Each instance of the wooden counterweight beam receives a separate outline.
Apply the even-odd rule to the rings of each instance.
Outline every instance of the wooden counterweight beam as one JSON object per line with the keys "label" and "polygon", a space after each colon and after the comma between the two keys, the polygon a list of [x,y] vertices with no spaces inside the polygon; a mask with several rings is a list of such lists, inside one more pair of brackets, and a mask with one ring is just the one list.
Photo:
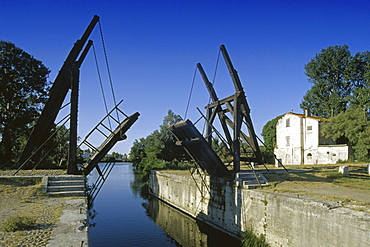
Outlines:
{"label": "wooden counterweight beam", "polygon": [[96,24],[99,20],[99,16],[95,15],[80,39],[76,41],[76,42],[68,55],[59,72],[50,90],[48,99],[35,126],[32,131],[24,149],[18,160],[18,165],[24,168],[32,168],[32,165],[25,163],[35,150],[43,144],[47,140],[50,135],[51,130],[54,126],[54,123],[68,91],[72,86],[73,70],[79,55]]}
{"label": "wooden counterweight beam", "polygon": [[[211,144],[211,125],[212,125],[216,114],[219,116],[220,122],[229,146],[232,151],[233,158],[234,170],[237,173],[240,169],[240,161],[248,160],[262,164],[263,163],[256,136],[250,116],[250,111],[242,85],[237,72],[234,68],[230,58],[224,45],[221,45],[220,48],[234,85],[236,93],[221,100],[218,98],[213,86],[208,79],[200,63],[196,64],[212,100],[212,102],[205,107],[207,111],[207,117],[206,131],[207,141]],[[241,157],[240,144],[242,138],[251,148],[255,156],[254,158],[247,157],[248,159]],[[242,132],[241,129],[244,122],[248,130],[249,136]],[[232,120],[226,115],[227,113],[231,114]],[[229,128],[231,128],[233,133],[230,133]],[[222,106],[226,106],[225,110]]]}

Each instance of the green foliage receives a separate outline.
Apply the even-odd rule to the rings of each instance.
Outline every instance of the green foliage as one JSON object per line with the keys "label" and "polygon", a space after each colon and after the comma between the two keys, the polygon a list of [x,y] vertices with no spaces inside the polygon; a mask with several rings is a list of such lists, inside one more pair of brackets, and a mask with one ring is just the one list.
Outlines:
{"label": "green foliage", "polygon": [[145,148],[145,138],[140,138],[138,141],[136,138],[130,150],[129,157],[130,161],[136,164],[138,164],[140,163],[142,159],[146,157]]}
{"label": "green foliage", "polygon": [[[109,161],[120,160],[124,160],[126,159],[126,155],[121,154],[117,152],[112,152],[111,154],[107,154],[103,159],[103,161]],[[89,149],[88,151],[84,151],[85,155],[86,154],[91,154],[91,151]],[[88,152],[90,151],[90,153]]]}
{"label": "green foliage", "polygon": [[366,52],[356,54],[353,59],[356,61],[356,66],[353,66],[352,69],[357,77],[355,87],[352,95],[350,104],[354,107],[360,107],[365,110],[369,113],[370,105],[370,83],[369,85],[370,79],[370,62],[369,64],[370,56],[370,52],[366,51]]}
{"label": "green foliage", "polygon": [[36,219],[32,217],[31,217],[16,215],[17,216],[12,216],[2,223],[2,231],[9,232],[14,232],[20,230],[26,230],[31,228],[35,225],[36,221]]}
{"label": "green foliage", "polygon": [[213,138],[212,141],[212,149],[215,150],[215,151],[222,161],[225,162],[225,163],[230,161],[231,159],[232,161],[232,157],[229,150],[228,149],[226,144],[225,144],[217,138]]}
{"label": "green foliage", "polygon": [[248,230],[244,232],[242,238],[242,247],[268,247],[270,246],[266,243],[265,238],[263,235],[258,236],[254,235],[252,231],[251,231]]}
{"label": "green foliage", "polygon": [[39,114],[42,107],[47,98],[47,93],[50,85],[47,81],[47,77],[50,71],[43,65],[41,61],[37,60],[21,49],[17,47],[12,43],[4,41],[0,41],[0,132],[1,136],[0,151],[0,158],[2,163],[10,162],[18,156],[23,147],[29,133],[27,130],[31,128]]}
{"label": "green foliage", "polygon": [[327,172],[325,173],[326,177],[326,178],[335,179],[339,179],[345,176],[343,173],[337,172]]}
{"label": "green foliage", "polygon": [[155,130],[148,136],[134,141],[133,145],[131,148],[129,156],[131,161],[135,163],[137,168],[143,171],[148,172],[153,169],[161,169],[180,166],[181,168],[180,161],[184,159],[185,153],[182,147],[175,146],[175,139],[167,128],[171,125],[182,120],[180,116],[175,114],[169,109],[168,114],[164,119],[162,125],[159,126],[159,130]]}
{"label": "green foliage", "polygon": [[108,156],[112,157],[116,159],[120,159],[124,158],[124,155],[121,154],[117,152],[111,152],[113,153]]}
{"label": "green foliage", "polygon": [[279,116],[267,122],[263,127],[262,131],[262,135],[264,139],[264,143],[267,148],[268,149],[273,151],[276,145],[276,125],[279,119],[280,120],[282,116],[282,115]]}
{"label": "green foliage", "polygon": [[276,147],[276,125],[279,119],[281,119],[282,115],[279,116],[269,121],[264,125],[262,130],[262,134],[266,148],[262,148],[261,151],[266,163],[274,163],[274,154],[273,156],[275,145]]}
{"label": "green foliage", "polygon": [[[336,45],[323,49],[321,53],[316,55],[305,67],[306,74],[313,85],[306,93],[300,106],[303,109],[309,108],[314,115],[328,118],[333,113],[335,115],[345,111],[353,100],[353,104],[363,104],[368,98],[369,86],[366,81],[366,73],[368,70],[370,62],[370,57],[369,52],[358,53],[352,56],[347,45],[340,46]],[[368,95],[363,95],[365,90]]]}
{"label": "green foliage", "polygon": [[329,122],[328,122],[323,126],[322,133],[325,137],[330,138],[337,139],[343,137],[349,140],[349,145],[353,150],[353,158],[360,161],[369,161],[370,157],[370,125],[369,118],[364,110],[358,107],[349,107],[348,110],[331,118]]}
{"label": "green foliage", "polygon": [[67,157],[69,145],[68,146],[69,140],[69,130],[64,126],[58,126],[52,130],[52,132],[56,130],[57,130],[50,140],[44,145],[41,152],[43,156],[41,158],[45,157],[40,163],[37,167],[40,168],[48,168],[54,166],[58,166],[62,160],[67,160]]}

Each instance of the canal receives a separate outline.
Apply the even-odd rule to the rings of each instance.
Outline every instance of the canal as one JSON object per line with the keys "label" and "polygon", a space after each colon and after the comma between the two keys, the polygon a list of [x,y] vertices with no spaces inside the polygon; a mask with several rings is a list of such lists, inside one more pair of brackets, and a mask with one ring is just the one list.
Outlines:
{"label": "canal", "polygon": [[[141,190],[142,184],[140,174],[134,173],[132,163],[118,163],[113,169],[107,180],[97,196],[90,211],[91,213],[89,236],[90,246],[197,246],[207,247],[220,246],[240,246],[240,241],[203,223],[196,220],[155,198],[151,197],[141,196]],[[94,170],[88,177],[88,183],[95,181],[97,175]]]}

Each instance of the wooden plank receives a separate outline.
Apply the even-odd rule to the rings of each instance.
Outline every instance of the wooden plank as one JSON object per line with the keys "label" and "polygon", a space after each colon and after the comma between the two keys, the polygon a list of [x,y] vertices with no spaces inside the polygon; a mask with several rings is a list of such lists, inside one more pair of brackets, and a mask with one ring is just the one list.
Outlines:
{"label": "wooden plank", "polygon": [[225,177],[230,175],[232,171],[229,171],[221,160],[201,134],[196,128],[190,120],[185,120],[170,126],[169,129],[174,135],[178,141],[179,144],[181,144],[189,155],[199,164],[202,169],[212,176],[219,177]]}

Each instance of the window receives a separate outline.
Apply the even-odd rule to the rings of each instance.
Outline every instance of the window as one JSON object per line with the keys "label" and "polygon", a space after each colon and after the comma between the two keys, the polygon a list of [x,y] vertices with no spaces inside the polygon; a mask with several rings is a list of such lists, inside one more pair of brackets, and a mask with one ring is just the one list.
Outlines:
{"label": "window", "polygon": [[290,136],[286,136],[286,146],[290,146]]}
{"label": "window", "polygon": [[307,161],[312,161],[312,155],[313,154],[309,153],[307,155]]}
{"label": "window", "polygon": [[287,118],[286,121],[286,127],[290,127],[290,118]]}
{"label": "window", "polygon": [[307,131],[312,131],[312,126],[307,126]]}

